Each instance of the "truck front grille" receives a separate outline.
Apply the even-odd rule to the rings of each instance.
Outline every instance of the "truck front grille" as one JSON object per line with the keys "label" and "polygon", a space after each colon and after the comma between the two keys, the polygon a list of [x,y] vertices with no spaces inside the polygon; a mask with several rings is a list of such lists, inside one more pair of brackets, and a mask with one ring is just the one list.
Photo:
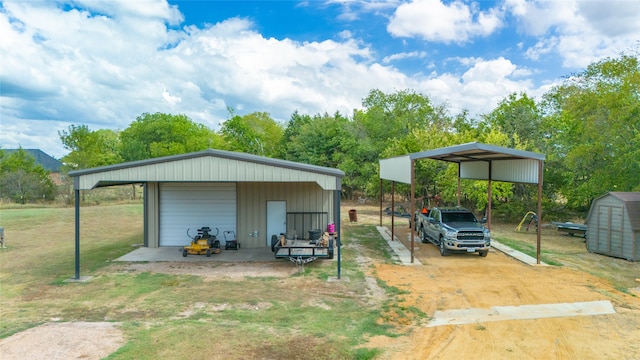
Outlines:
{"label": "truck front grille", "polygon": [[484,240],[484,233],[482,232],[472,232],[466,231],[464,232],[459,232],[457,235],[457,240],[462,241],[469,240],[473,240],[475,241],[480,240]]}

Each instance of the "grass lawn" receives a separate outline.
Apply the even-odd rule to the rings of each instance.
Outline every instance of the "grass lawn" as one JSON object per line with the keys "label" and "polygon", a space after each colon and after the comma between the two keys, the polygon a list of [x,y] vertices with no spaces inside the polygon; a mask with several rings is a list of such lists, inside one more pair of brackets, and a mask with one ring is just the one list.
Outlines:
{"label": "grass lawn", "polygon": [[372,358],[379,352],[375,349],[358,347],[370,337],[378,335],[399,336],[397,327],[381,320],[393,304],[394,293],[392,288],[385,288],[388,294],[372,305],[366,295],[365,273],[355,260],[359,251],[383,261],[390,261],[385,249],[375,241],[377,234],[374,226],[343,226],[342,277],[351,281],[327,282],[327,277],[335,275],[335,262],[317,261],[306,265],[303,272],[287,278],[254,277],[241,280],[226,280],[206,281],[197,276],[121,271],[122,265],[110,261],[132,250],[132,245],[143,243],[143,209],[141,204],[119,204],[81,207],[81,275],[94,277],[87,283],[64,282],[75,275],[74,208],[17,208],[0,210],[8,248],[0,250],[0,298],[3,304],[0,314],[0,339],[50,321],[109,321],[121,323],[128,342],[109,359],[211,358],[212,351],[228,359],[269,358],[360,359]]}
{"label": "grass lawn", "polygon": [[[132,245],[143,243],[143,208],[140,203],[81,207],[81,276],[92,276],[91,281],[83,283],[64,282],[74,276],[75,222],[74,208],[0,208],[0,222],[4,228],[8,248],[0,250],[0,339],[47,322],[58,321],[119,322],[128,341],[108,359],[147,359],[172,358],[209,359],[213,358],[240,359],[310,358],[315,359],[371,359],[381,354],[381,349],[361,346],[376,336],[404,337],[411,328],[404,325],[418,323],[428,315],[415,308],[400,305],[401,291],[376,278],[373,263],[392,262],[389,250],[375,228],[377,210],[373,206],[370,214],[363,212],[359,223],[342,222],[342,281],[327,281],[328,277],[335,275],[336,261],[318,261],[305,265],[304,272],[288,277],[248,277],[241,281],[221,278],[212,280],[193,275],[177,275],[123,270],[122,264],[111,261],[133,250]],[[564,266],[571,266],[607,279],[623,290],[634,285],[634,274],[629,273],[627,264],[621,260],[585,253],[578,239],[560,238],[554,242],[546,237],[543,261]],[[531,253],[534,237],[529,234],[515,234],[509,227],[494,232],[501,242]],[[381,294],[372,298],[370,286],[376,286]]]}

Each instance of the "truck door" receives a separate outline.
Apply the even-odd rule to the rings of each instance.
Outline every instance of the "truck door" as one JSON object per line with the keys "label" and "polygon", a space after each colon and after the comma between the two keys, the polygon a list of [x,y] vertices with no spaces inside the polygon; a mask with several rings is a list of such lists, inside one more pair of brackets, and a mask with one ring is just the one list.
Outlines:
{"label": "truck door", "polygon": [[429,236],[436,240],[438,239],[438,236],[441,218],[441,214],[439,210],[435,209],[430,212],[429,216],[430,218],[428,224]]}

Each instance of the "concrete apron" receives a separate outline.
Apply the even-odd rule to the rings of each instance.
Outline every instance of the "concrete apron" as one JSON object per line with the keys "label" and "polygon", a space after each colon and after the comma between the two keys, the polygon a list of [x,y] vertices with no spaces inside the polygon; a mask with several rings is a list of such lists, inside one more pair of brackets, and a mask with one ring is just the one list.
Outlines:
{"label": "concrete apron", "polygon": [[222,248],[220,253],[216,254],[211,254],[210,258],[203,255],[189,255],[186,257],[182,257],[182,247],[165,247],[153,248],[141,247],[113,261],[132,262],[158,261],[193,262],[240,262],[263,261],[278,261],[270,248],[251,248],[249,249],[241,248],[237,250],[226,250]]}
{"label": "concrete apron", "polygon": [[471,324],[478,323],[511,320],[520,320],[550,318],[612,314],[616,313],[610,301],[606,300],[599,301],[568,303],[527,305],[517,306],[495,306],[488,309],[477,309],[477,308],[436,311],[433,320],[428,323],[425,327],[433,327],[445,325]]}
{"label": "concrete apron", "polygon": [[[530,305],[514,306],[495,306],[488,309],[480,309],[474,308],[439,311],[435,312],[433,320],[428,323],[425,327],[431,327],[447,325],[470,324],[495,321],[516,320],[565,317],[601,315],[616,313],[610,301],[602,301]],[[419,260],[414,258],[414,263],[410,263],[410,251],[397,238],[392,241],[390,229],[378,225],[377,229],[382,237],[386,240],[400,262],[404,265],[422,265]],[[529,265],[536,265],[536,259],[492,240],[492,247]],[[547,265],[541,262],[541,266]]]}

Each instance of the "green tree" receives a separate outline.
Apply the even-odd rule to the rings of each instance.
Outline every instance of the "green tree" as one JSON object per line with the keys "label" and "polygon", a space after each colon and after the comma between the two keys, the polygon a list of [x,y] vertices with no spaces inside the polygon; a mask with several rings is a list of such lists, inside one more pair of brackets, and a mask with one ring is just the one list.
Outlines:
{"label": "green tree", "polygon": [[184,115],[175,115],[160,113],[144,113],[120,133],[120,157],[125,161],[132,161],[186,153],[203,150],[210,148],[226,148],[223,139],[205,126],[194,122]]}
{"label": "green tree", "polygon": [[297,153],[292,147],[296,145],[295,140],[300,133],[303,126],[310,123],[312,121],[312,117],[308,115],[302,115],[296,110],[292,115],[283,132],[281,140],[279,157],[287,160],[296,161],[303,156]]}
{"label": "green tree", "polygon": [[255,112],[244,116],[234,115],[224,123],[220,131],[226,141],[229,145],[230,150],[242,152],[269,157],[279,157],[282,153],[279,147],[283,136],[283,127],[270,117],[269,113],[261,112]]}
{"label": "green tree", "polygon": [[566,79],[564,83],[546,94],[544,104],[547,116],[543,120],[545,151],[549,154],[547,163],[549,178],[555,182],[553,185],[567,201],[570,207],[578,209],[588,209],[592,199],[609,191],[632,191],[640,189],[640,114],[640,68],[637,56],[622,55],[615,59],[609,58],[592,64],[585,70]]}
{"label": "green tree", "polygon": [[5,155],[0,158],[0,196],[12,199],[14,202],[22,204],[39,200],[53,200],[55,197],[55,187],[47,172],[41,165],[37,164],[35,158],[21,148],[9,155]]}
{"label": "green tree", "polygon": [[115,164],[122,161],[118,152],[119,142],[118,133],[112,130],[102,129],[95,131],[91,131],[87,125],[71,125],[67,130],[58,132],[61,141],[65,149],[71,151],[61,159],[67,169],[72,170],[88,168]]}
{"label": "green tree", "polygon": [[[348,126],[353,139],[353,146],[348,149],[347,157],[351,159],[353,165],[357,170],[358,181],[366,191],[368,195],[377,195],[379,190],[379,162],[381,158],[404,154],[408,152],[408,146],[417,145],[415,151],[430,150],[418,141],[408,140],[404,142],[405,138],[411,137],[422,129],[435,129],[441,134],[452,130],[452,121],[445,106],[433,106],[430,100],[427,96],[411,91],[405,90],[390,94],[386,94],[378,90],[372,90],[363,101],[364,110],[355,111],[352,123]],[[401,185],[399,191],[407,192]],[[424,179],[426,183],[430,183],[430,179]]]}
{"label": "green tree", "polygon": [[517,139],[520,143],[530,144],[527,148],[534,150],[539,142],[540,124],[543,117],[534,100],[530,98],[524,93],[518,95],[511,93],[508,97],[502,100],[495,109],[488,114],[483,116],[485,122],[492,128],[496,128],[503,133],[513,137],[513,140],[503,146],[514,147]]}

